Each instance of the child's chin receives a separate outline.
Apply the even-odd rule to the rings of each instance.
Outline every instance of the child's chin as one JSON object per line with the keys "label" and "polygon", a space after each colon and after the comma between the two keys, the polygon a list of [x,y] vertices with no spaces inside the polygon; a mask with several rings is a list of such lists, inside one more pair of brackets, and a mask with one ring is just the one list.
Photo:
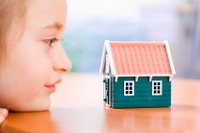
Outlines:
{"label": "child's chin", "polygon": [[50,102],[45,102],[44,104],[44,102],[39,104],[38,103],[27,105],[15,107],[9,109],[10,111],[19,112],[29,112],[40,111],[44,111],[49,109],[50,107]]}

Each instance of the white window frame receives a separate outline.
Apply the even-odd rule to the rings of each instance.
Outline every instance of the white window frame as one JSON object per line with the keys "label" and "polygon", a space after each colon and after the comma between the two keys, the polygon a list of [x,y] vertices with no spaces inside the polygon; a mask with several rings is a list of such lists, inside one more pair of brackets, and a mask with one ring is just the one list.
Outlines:
{"label": "white window frame", "polygon": [[[159,95],[162,95],[162,81],[152,81],[152,95],[154,95],[154,96],[159,96]],[[154,83],[156,83],[155,85]],[[158,91],[159,91],[159,94]],[[158,90],[158,89],[160,89]],[[159,84],[158,83],[159,83]],[[160,91],[159,90],[160,90]]]}
{"label": "white window frame", "polygon": [[[134,81],[124,81],[124,96],[134,96],[134,92],[135,88],[134,85]],[[132,86],[131,84],[132,82]],[[127,93],[128,91],[128,95]],[[127,86],[127,84],[128,84],[128,85]],[[133,93],[130,93],[131,92]]]}
{"label": "white window frame", "polygon": [[105,72],[108,73],[110,72],[110,68],[109,64],[110,66],[109,57],[107,53],[106,55],[106,59],[105,63],[106,61]]}

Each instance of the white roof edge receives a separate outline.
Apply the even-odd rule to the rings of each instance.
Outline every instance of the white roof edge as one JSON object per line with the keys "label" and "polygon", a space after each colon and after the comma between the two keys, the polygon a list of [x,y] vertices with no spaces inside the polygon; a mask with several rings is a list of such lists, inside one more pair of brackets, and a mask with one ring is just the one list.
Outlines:
{"label": "white roof edge", "polygon": [[116,74],[116,68],[115,70],[114,60],[112,52],[110,45],[110,42],[107,40],[105,40],[105,47],[107,51],[110,63],[111,71],[112,74]]}
{"label": "white roof edge", "polygon": [[106,41],[107,41],[109,40],[105,40],[103,48],[102,56],[101,61],[99,73],[103,73],[103,69],[105,61],[106,48],[105,50]]}
{"label": "white roof edge", "polygon": [[161,41],[109,41],[114,43],[117,42],[121,42],[124,43],[122,42],[127,43],[164,43]]}
{"label": "white roof edge", "polygon": [[166,48],[169,60],[170,66],[171,66],[172,74],[174,74],[175,76],[176,73],[173,61],[171,53],[169,46],[169,45],[168,41],[164,41]]}
{"label": "white roof edge", "polygon": [[114,75],[112,76],[119,77],[144,77],[157,76],[163,76],[161,77],[165,76],[169,76],[170,77],[175,75],[171,74],[136,74],[134,75]]}

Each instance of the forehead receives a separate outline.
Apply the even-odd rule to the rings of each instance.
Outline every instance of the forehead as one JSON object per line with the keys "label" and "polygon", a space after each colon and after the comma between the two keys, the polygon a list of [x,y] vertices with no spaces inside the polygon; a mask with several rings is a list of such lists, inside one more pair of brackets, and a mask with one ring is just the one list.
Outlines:
{"label": "forehead", "polygon": [[28,28],[32,28],[39,29],[47,27],[45,28],[47,28],[51,26],[58,26],[55,28],[57,28],[62,25],[64,26],[65,25],[66,17],[66,0],[30,0],[30,2],[28,4],[26,22]]}

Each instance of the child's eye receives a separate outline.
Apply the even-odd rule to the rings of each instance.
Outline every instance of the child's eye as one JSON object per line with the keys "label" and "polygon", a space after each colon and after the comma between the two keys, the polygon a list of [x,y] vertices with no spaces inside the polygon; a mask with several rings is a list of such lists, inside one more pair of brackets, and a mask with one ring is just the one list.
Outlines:
{"label": "child's eye", "polygon": [[53,39],[48,39],[43,41],[50,46],[51,47],[52,47],[52,43],[56,42],[60,39],[55,38],[51,38]]}

